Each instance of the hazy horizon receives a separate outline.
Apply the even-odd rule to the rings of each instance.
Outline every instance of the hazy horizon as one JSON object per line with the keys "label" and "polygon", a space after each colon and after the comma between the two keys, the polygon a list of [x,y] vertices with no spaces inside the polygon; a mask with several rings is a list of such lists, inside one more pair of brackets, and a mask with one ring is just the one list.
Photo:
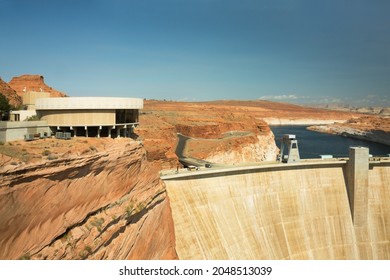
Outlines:
{"label": "hazy horizon", "polygon": [[46,1],[0,0],[0,30],[4,41],[0,46],[0,76],[8,83],[12,77],[27,74],[43,75],[47,84],[72,96],[110,96],[191,101],[228,99],[241,100],[253,100],[262,99],[300,104],[339,103],[355,106],[389,106],[390,84],[390,18],[388,14],[390,2],[357,0],[323,1],[296,0],[264,1],[245,0],[241,1],[221,0],[115,1]]}

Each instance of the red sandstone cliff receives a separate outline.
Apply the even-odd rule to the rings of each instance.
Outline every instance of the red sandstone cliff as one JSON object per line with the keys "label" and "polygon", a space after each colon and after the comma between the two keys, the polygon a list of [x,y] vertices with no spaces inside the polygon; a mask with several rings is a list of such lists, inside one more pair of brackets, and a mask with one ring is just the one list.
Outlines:
{"label": "red sandstone cliff", "polygon": [[[164,184],[159,178],[158,172],[146,161],[145,150],[138,142],[127,139],[99,139],[98,146],[90,146],[89,140],[73,139],[65,143],[51,138],[28,143],[15,143],[9,146],[16,149],[19,145],[35,159],[22,164],[17,158],[8,159],[17,153],[7,155],[8,160],[0,168],[0,259],[172,259],[176,259],[175,242],[171,212]],[[53,152],[59,147],[51,161],[45,151],[39,156],[38,147]],[[80,149],[83,145],[87,148],[80,153],[73,149]],[[64,149],[69,151],[62,154]]]}
{"label": "red sandstone cliff", "polygon": [[14,89],[13,89],[5,82],[0,78],[0,94],[2,94],[7,98],[9,103],[15,107],[17,107],[21,105],[22,103],[22,98],[18,95]]}
{"label": "red sandstone cliff", "polygon": [[23,75],[16,77],[12,78],[9,84],[17,93],[18,95],[22,97],[23,96],[23,92],[24,90],[29,91],[42,91],[51,93],[51,97],[66,97],[67,95],[45,84],[44,79],[44,77],[40,75]]}

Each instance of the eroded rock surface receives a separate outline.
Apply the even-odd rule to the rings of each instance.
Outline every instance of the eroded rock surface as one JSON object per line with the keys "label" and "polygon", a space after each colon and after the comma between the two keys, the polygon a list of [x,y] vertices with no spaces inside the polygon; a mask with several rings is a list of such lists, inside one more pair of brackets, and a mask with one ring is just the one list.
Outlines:
{"label": "eroded rock surface", "polygon": [[[145,150],[139,142],[128,139],[99,139],[104,149],[93,147],[83,152],[57,154],[57,158],[50,160],[44,156],[38,161],[21,163],[9,156],[4,156],[4,161],[0,171],[0,259],[173,259],[177,259],[171,212],[164,184],[160,179],[158,173],[146,160]],[[59,146],[64,145],[60,140]]]}

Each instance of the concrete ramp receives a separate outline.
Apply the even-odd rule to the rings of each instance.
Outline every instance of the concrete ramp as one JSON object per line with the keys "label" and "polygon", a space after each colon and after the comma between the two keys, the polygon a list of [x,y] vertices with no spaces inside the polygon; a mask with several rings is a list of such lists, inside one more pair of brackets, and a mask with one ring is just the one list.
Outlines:
{"label": "concrete ramp", "polygon": [[[239,170],[232,172],[205,173],[194,176],[165,180],[173,214],[176,238],[176,249],[180,259],[390,259],[390,210],[389,206],[390,192],[390,165],[370,166],[369,179],[367,225],[356,227],[353,222],[347,189],[346,170],[346,162],[334,162],[330,164],[308,164],[278,165],[248,170]],[[361,208],[355,205],[355,209]]]}

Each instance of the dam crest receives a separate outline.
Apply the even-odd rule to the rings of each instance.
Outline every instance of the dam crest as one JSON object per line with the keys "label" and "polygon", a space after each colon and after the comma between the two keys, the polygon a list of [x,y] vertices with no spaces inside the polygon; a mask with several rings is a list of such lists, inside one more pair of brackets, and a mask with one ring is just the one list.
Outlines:
{"label": "dam crest", "polygon": [[369,160],[368,148],[355,147],[350,149],[349,159],[338,159],[318,161],[303,161],[291,164],[271,164],[189,172],[163,176],[166,186],[172,210],[176,239],[176,249],[180,259],[328,259],[390,259],[390,208],[388,202],[390,198],[390,162],[387,158]]}

